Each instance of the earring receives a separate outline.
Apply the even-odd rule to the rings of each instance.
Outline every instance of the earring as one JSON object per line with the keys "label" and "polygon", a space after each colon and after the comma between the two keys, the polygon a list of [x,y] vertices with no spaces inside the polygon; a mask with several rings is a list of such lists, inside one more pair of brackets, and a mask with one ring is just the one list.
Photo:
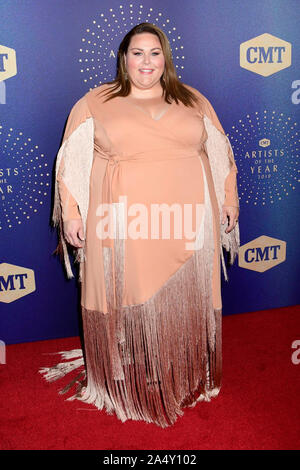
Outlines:
{"label": "earring", "polygon": [[124,74],[124,79],[127,80],[128,78],[128,74],[126,71]]}

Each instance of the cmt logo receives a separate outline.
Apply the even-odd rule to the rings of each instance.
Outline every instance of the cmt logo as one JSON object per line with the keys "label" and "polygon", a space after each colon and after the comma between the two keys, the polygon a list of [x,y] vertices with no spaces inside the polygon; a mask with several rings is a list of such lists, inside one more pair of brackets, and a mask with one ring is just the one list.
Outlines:
{"label": "cmt logo", "polygon": [[259,141],[259,145],[262,147],[266,147],[270,146],[271,143],[269,139],[265,138],[260,140]]}
{"label": "cmt logo", "polygon": [[6,97],[5,80],[6,80],[17,74],[16,58],[16,54],[15,50],[2,45],[0,45],[0,104],[6,104]]}
{"label": "cmt logo", "polygon": [[291,66],[291,54],[292,48],[291,43],[285,41],[267,33],[265,33],[245,42],[240,45],[240,66],[250,71],[266,77],[278,72],[290,66]]}
{"label": "cmt logo", "polygon": [[266,236],[261,236],[244,245],[239,250],[239,266],[243,268],[261,272],[263,272],[285,261],[286,257],[286,242],[284,241]]}
{"label": "cmt logo", "polygon": [[9,303],[14,301],[22,297],[31,293],[36,290],[35,279],[33,270],[18,266],[6,263],[0,263],[0,302]]}

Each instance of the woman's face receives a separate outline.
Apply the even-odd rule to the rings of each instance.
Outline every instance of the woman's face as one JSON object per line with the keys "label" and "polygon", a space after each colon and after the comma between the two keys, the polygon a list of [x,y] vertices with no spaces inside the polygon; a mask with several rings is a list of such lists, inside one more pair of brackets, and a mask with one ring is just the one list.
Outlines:
{"label": "woman's face", "polygon": [[151,88],[159,82],[160,78],[164,71],[165,61],[159,38],[155,34],[149,33],[135,34],[131,39],[125,59],[125,63],[128,75],[133,85],[139,88],[144,89]]}

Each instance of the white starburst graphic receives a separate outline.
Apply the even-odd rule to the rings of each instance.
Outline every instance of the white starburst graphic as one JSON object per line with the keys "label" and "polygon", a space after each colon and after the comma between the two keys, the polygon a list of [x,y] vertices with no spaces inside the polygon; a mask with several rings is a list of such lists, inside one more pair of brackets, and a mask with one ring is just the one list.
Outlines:
{"label": "white starburst graphic", "polygon": [[166,34],[169,40],[172,51],[172,57],[177,73],[178,79],[182,78],[181,74],[184,68],[184,60],[183,45],[180,44],[181,40],[181,36],[178,32],[176,26],[172,26],[171,22],[169,18],[165,18],[162,12],[155,13],[154,9],[150,7],[146,10],[142,4],[127,3],[129,4],[119,5],[117,9],[109,8],[106,13],[102,12],[97,15],[92,21],[91,25],[86,28],[84,35],[81,39],[82,46],[79,48],[80,56],[78,60],[80,65],[80,70],[84,83],[88,84],[91,89],[100,85],[104,82],[113,80],[115,77],[115,70],[111,68],[115,66],[115,61],[118,48],[121,41],[128,31],[141,22],[147,22],[152,23],[160,27]]}
{"label": "white starburst graphic", "polygon": [[49,193],[50,181],[50,175],[47,162],[45,162],[45,155],[39,151],[39,145],[34,145],[30,137],[25,137],[23,133],[11,128],[6,130],[0,124],[0,153],[1,157],[0,172],[0,205],[1,209],[0,230],[13,228],[28,220],[39,211]]}
{"label": "white starburst graphic", "polygon": [[299,152],[299,135],[296,122],[289,116],[282,112],[266,110],[247,115],[232,126],[232,134],[227,136],[230,138],[238,168],[238,176],[239,196],[242,201],[248,204],[259,205],[272,204],[292,195],[299,180],[298,158]]}

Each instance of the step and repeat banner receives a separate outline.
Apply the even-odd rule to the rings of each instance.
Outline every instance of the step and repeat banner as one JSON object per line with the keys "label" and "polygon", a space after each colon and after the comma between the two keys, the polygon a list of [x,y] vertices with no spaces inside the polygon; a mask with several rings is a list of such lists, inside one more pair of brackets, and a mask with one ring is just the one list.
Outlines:
{"label": "step and repeat banner", "polygon": [[299,145],[300,62],[299,20],[300,4],[299,0],[252,0],[248,2],[233,0],[154,0],[150,1],[80,0],[6,0],[0,3],[0,276],[0,340],[7,344],[77,335],[79,331],[79,287],[76,279],[67,280],[59,258],[53,254],[57,244],[57,234],[50,224],[53,199],[54,164],[70,109],[78,99],[91,89],[115,77],[117,48],[126,33],[135,25],[146,21],[157,25],[168,35],[178,76],[182,81],[198,89],[211,101],[232,144],[238,169],[241,245],[238,258],[228,271],[229,283],[225,282],[222,274],[223,315],[228,315],[291,305],[299,303],[299,225],[298,159]]}

